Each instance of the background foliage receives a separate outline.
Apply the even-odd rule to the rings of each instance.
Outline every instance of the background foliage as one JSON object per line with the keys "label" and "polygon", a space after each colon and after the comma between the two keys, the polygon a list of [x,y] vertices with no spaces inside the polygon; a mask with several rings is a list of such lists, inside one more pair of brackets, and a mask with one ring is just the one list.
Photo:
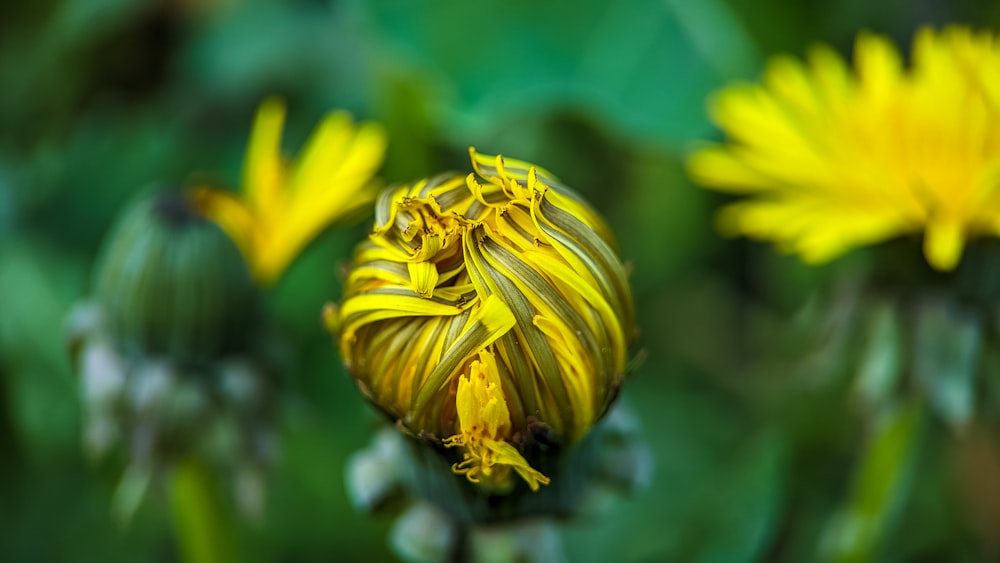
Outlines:
{"label": "background foliage", "polygon": [[[845,264],[812,270],[761,245],[718,238],[711,217],[722,197],[694,188],[684,176],[683,159],[697,140],[718,138],[704,112],[706,95],[728,80],[756,78],[767,56],[780,51],[801,55],[813,42],[828,42],[846,55],[859,28],[887,33],[905,46],[918,25],[960,22],[988,28],[1000,22],[1000,7],[986,0],[890,2],[762,0],[559,1],[251,0],[41,0],[4,3],[0,10],[0,555],[4,561],[175,561],[167,500],[152,494],[127,528],[112,520],[108,504],[121,470],[120,459],[91,463],[81,453],[78,391],[61,332],[65,313],[91,290],[91,264],[108,225],[132,194],[151,183],[238,183],[242,154],[255,106],[268,94],[280,94],[289,104],[286,149],[295,150],[322,114],[338,106],[386,125],[391,143],[381,176],[388,184],[467,165],[467,146],[541,163],[608,215],[631,267],[642,333],[639,362],[622,398],[636,409],[657,461],[648,491],[568,528],[565,542],[572,561],[806,561],[817,558],[832,516],[851,495],[851,472],[866,432],[864,407],[851,399],[851,362],[836,354],[810,298],[830,290],[831,273]],[[364,445],[378,421],[349,381],[319,320],[320,307],[341,294],[341,267],[368,220],[318,239],[281,281],[267,304],[289,336],[295,364],[284,376],[279,413],[282,456],[269,481],[269,505],[261,523],[240,525],[244,557],[250,561],[392,560],[384,538],[390,521],[356,514],[345,497],[342,467],[347,456]],[[956,439],[939,421],[930,420],[877,555],[882,561],[987,560],[1000,549],[1000,448],[974,431]]]}

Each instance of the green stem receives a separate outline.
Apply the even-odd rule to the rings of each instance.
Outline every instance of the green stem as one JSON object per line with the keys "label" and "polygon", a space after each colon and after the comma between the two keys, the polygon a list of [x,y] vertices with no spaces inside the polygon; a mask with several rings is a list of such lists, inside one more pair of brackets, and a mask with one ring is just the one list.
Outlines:
{"label": "green stem", "polygon": [[468,525],[456,522],[453,526],[453,540],[448,558],[449,563],[462,563],[471,560],[471,547],[470,542],[471,530]]}
{"label": "green stem", "polygon": [[908,496],[910,479],[923,424],[923,405],[914,401],[908,403],[887,405],[878,419],[854,472],[852,492],[847,504],[831,524],[823,547],[827,560],[839,563],[858,562],[874,560],[881,542],[890,530],[892,522]]}
{"label": "green stem", "polygon": [[193,457],[183,461],[175,468],[172,485],[172,503],[175,529],[181,560],[187,563],[235,563],[238,559],[228,511],[217,483],[210,471],[203,463]]}

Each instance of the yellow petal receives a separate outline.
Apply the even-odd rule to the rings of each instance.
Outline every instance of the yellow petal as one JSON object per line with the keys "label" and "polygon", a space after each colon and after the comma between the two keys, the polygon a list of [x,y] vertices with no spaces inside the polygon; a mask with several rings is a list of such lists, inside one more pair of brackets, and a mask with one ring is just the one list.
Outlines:
{"label": "yellow petal", "polygon": [[954,269],[960,260],[965,240],[965,234],[961,223],[954,220],[933,220],[928,223],[924,241],[924,253],[929,263],[936,269],[942,271],[949,271]]}
{"label": "yellow petal", "polygon": [[456,398],[456,410],[459,420],[460,432],[467,436],[478,435],[496,438],[501,431],[506,432],[510,425],[509,414],[503,394],[495,359],[492,353],[484,350],[479,353],[479,358],[471,363],[469,373],[460,378]]}
{"label": "yellow petal", "polygon": [[857,38],[855,46],[855,63],[859,77],[859,84],[866,95],[880,106],[886,106],[894,103],[902,69],[902,62],[900,54],[893,44],[886,37],[863,31]]}
{"label": "yellow petal", "polygon": [[197,187],[190,190],[189,195],[194,206],[203,216],[208,218],[219,226],[230,238],[248,261],[252,255],[253,241],[255,230],[254,217],[241,200],[231,193],[220,190],[204,187]]}
{"label": "yellow petal", "polygon": [[435,264],[430,262],[409,262],[407,265],[410,277],[410,283],[415,293],[424,298],[428,298],[432,297],[439,276],[437,268]]}
{"label": "yellow petal", "polygon": [[346,113],[336,112],[325,119],[311,138],[295,171],[282,193],[283,205],[261,210],[259,220],[268,232],[257,252],[258,271],[262,279],[269,282],[277,278],[300,252],[326,227],[373,200],[375,196],[374,186],[369,182],[381,162],[385,147],[385,135],[380,127],[370,124],[355,127]]}
{"label": "yellow petal", "polygon": [[515,470],[518,474],[529,486],[532,491],[538,491],[541,485],[547,485],[551,482],[549,478],[537,470],[531,467],[525,458],[509,443],[498,441],[491,441],[486,445],[496,454],[495,463],[501,465],[508,466]]}
{"label": "yellow petal", "polygon": [[[516,324],[515,318],[509,307],[497,295],[490,295],[472,313],[462,334],[444,354],[439,363],[428,377],[410,409],[413,418],[418,419],[426,416],[428,407],[433,401],[436,394],[442,389],[448,386],[455,372],[467,361],[498,339]],[[413,297],[412,299],[426,303],[433,301]],[[377,311],[372,314],[396,314]],[[367,296],[354,297],[356,301]],[[345,310],[352,301],[348,301],[345,305]]]}
{"label": "yellow petal", "polygon": [[730,150],[715,146],[709,146],[694,153],[688,160],[687,164],[689,173],[696,181],[711,185],[717,190],[740,194],[758,192],[771,187],[775,183],[773,179],[751,168],[745,160],[740,158]]}
{"label": "yellow petal", "polygon": [[282,154],[281,139],[286,112],[284,103],[276,98],[268,98],[258,109],[248,144],[244,164],[242,193],[239,199],[204,193],[200,194],[210,217],[230,235],[244,254],[258,282],[264,285],[272,284],[312,240],[327,226],[371,202],[375,195],[375,186],[371,180],[382,160],[385,148],[385,133],[375,124],[353,125],[345,112],[335,112],[327,116],[315,130],[292,173]]}
{"label": "yellow petal", "polygon": [[464,460],[452,467],[456,473],[465,474],[470,481],[479,482],[486,477],[490,485],[503,488],[509,485],[510,468],[519,474],[534,492],[541,484],[549,484],[549,479],[533,468],[514,446],[505,441],[510,430],[510,416],[502,389],[494,355],[484,350],[479,354],[479,358],[471,363],[469,373],[460,377],[456,397],[456,410],[459,420],[459,433],[443,441],[446,447],[465,447]]}
{"label": "yellow petal", "polygon": [[285,174],[281,148],[281,137],[286,111],[284,102],[277,98],[268,98],[259,107],[250,136],[244,163],[244,190],[250,207],[257,213],[264,211],[275,212],[275,207],[280,206],[280,192]]}

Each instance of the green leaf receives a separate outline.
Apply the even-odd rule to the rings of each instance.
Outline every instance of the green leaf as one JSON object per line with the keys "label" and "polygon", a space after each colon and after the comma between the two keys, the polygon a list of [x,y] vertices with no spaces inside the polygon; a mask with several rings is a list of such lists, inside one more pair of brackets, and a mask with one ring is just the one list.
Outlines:
{"label": "green leaf", "polygon": [[677,386],[649,386],[650,380],[636,381],[627,388],[648,431],[643,435],[655,453],[653,474],[648,491],[641,491],[633,498],[622,499],[588,520],[566,528],[563,539],[570,561],[695,561],[736,563],[760,560],[776,533],[788,483],[787,441],[782,431],[766,429],[747,436],[747,421],[731,405],[721,404],[700,393]]}
{"label": "green leaf", "polygon": [[688,521],[688,530],[684,540],[681,560],[705,562],[732,563],[742,561],[755,561],[761,558],[773,535],[783,502],[787,468],[784,440],[780,433],[764,430],[756,436],[726,464],[720,472],[713,477],[704,502]]}
{"label": "green leaf", "polygon": [[31,452],[54,455],[68,447],[78,448],[78,414],[76,381],[71,373],[65,338],[62,331],[65,318],[75,293],[79,292],[83,277],[81,265],[62,254],[20,238],[8,244],[0,244],[0,360],[12,368],[5,383],[10,403],[8,407],[20,439]]}
{"label": "green leaf", "polygon": [[447,130],[465,143],[504,124],[505,120],[531,110],[577,108],[592,113],[630,133],[649,139],[679,146],[709,130],[703,99],[730,73],[747,73],[755,50],[723,2],[702,2],[695,8],[682,3],[647,0],[632,2],[577,2],[566,0],[542,3],[525,1],[443,2],[418,3],[383,0],[358,6],[372,33],[389,49],[376,64],[397,65],[403,60],[431,75],[436,87],[436,100],[449,120]]}

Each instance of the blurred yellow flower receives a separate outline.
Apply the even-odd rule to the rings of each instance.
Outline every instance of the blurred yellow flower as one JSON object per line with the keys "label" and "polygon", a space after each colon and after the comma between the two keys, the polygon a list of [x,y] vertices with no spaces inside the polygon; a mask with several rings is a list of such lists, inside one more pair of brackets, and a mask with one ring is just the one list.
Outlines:
{"label": "blurred yellow flower", "polygon": [[380,126],[370,123],[355,126],[346,112],[335,112],[327,115],[314,131],[297,162],[288,162],[281,152],[281,137],[286,111],[282,101],[272,98],[263,102],[258,111],[245,155],[242,193],[238,196],[229,192],[205,188],[193,189],[193,197],[201,211],[220,226],[238,246],[250,265],[256,279],[266,285],[273,283],[308,243],[330,224],[371,202],[375,192],[371,181],[383,159],[386,143],[385,135]]}
{"label": "blurred yellow flower", "polygon": [[711,104],[712,117],[730,138],[727,144],[701,149],[688,162],[693,178],[711,189],[755,196],[724,207],[718,219],[723,232],[774,241],[812,263],[826,262],[856,247],[876,243],[901,235],[924,232],[924,256],[935,269],[949,271],[959,263],[966,240],[975,236],[1000,236],[1000,39],[994,34],[952,26],[940,32],[923,28],[915,38],[910,69],[906,70],[898,52],[886,37],[861,32],[856,41],[853,73],[839,56],[825,46],[813,49],[807,65],[787,57],[776,57],[767,67],[762,84],[737,84],[720,91]]}
{"label": "blurred yellow flower", "polygon": [[340,338],[341,354],[363,393],[411,434],[462,450],[462,458],[452,470],[492,489],[507,489],[515,472],[534,490],[549,481],[526,460],[522,446],[541,427],[568,445],[582,438],[610,407],[625,371],[628,344],[633,330],[633,309],[625,268],[614,252],[611,233],[598,214],[546,172],[524,162],[477,154],[470,149],[474,174],[444,175],[385,190],[377,199],[374,232],[358,247],[341,308],[327,307],[326,323]]}

